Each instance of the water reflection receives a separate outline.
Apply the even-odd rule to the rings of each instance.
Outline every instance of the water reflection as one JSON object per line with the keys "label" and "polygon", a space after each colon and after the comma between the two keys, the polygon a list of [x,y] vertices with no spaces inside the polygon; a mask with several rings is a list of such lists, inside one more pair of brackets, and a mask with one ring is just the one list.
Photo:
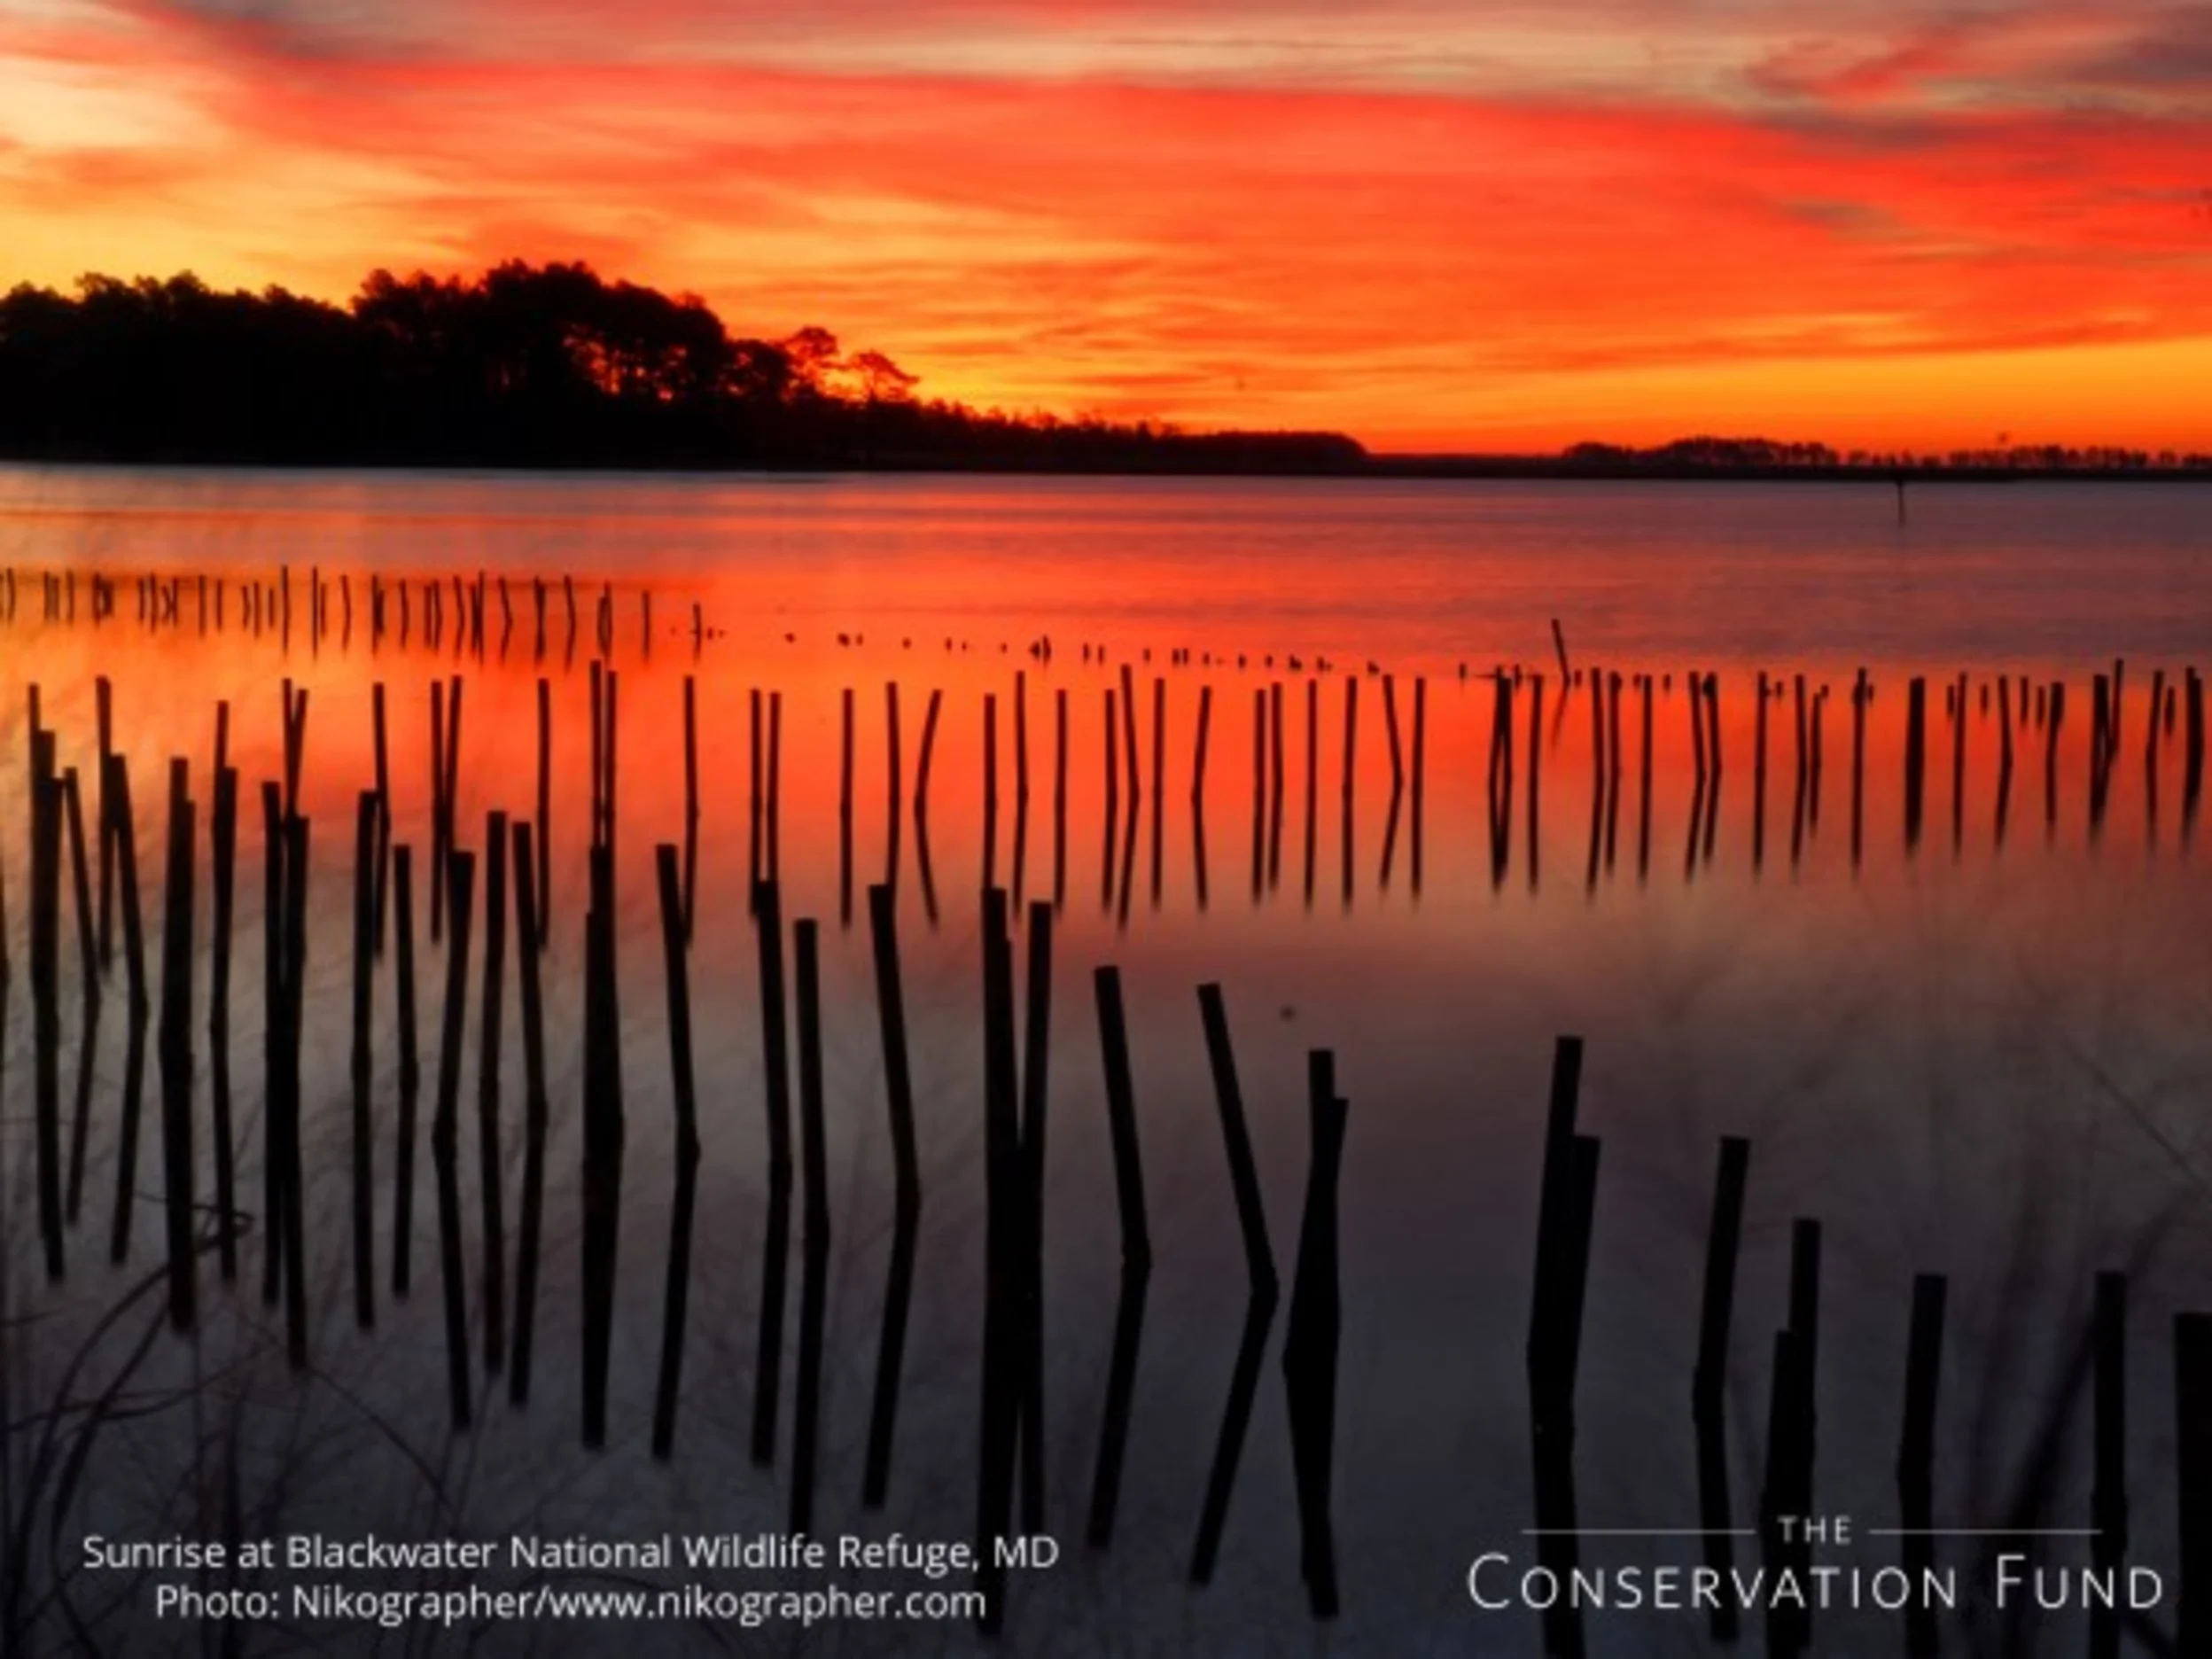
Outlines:
{"label": "water reflection", "polygon": [[[287,1361],[364,1389],[409,1451],[357,1457],[363,1497],[406,1526],[415,1460],[450,1425],[520,1468],[543,1468],[560,1421],[605,1451],[552,1523],[588,1530],[604,1512],[965,1530],[978,1451],[1008,1517],[1084,1518],[1138,1609],[1094,1616],[1213,1620],[1125,1566],[1139,1527],[1196,1527],[1187,1575],[1372,1644],[1466,1632],[1455,1585],[1477,1545],[1620,1522],[1690,1528],[1707,1564],[1748,1562],[1737,1479],[1758,1470],[1760,1553],[1793,1505],[1998,1519],[2047,1423],[2072,1424],[2060,1351],[2094,1273],[2127,1260],[2138,1301],[2165,1312],[2206,1299],[2202,1269],[2152,1220],[2198,1202],[2183,1109],[2212,1071],[2200,1039],[2206,915],[2192,842],[2202,779],[2201,680],[2052,660],[2030,674],[1881,659],[1862,676],[1710,658],[1687,672],[1627,656],[1558,675],[923,655],[871,625],[865,648],[693,623],[689,588],[349,579],[209,583],[209,635],[192,626],[198,584],[148,592],[148,633],[18,615],[0,746],[4,859],[56,897],[36,928],[37,1002],[8,1016],[9,1226],[29,1238],[51,1169],[61,1283],[35,1305],[88,1323],[113,1289],[74,1243],[74,1196],[115,1180],[114,1254],[157,1186],[136,1150],[153,976],[181,883],[136,838],[171,821],[130,792],[214,739],[213,882],[192,894],[217,1110],[195,1138],[231,1240],[261,1226]],[[1525,1403],[1493,1357],[1542,1232],[1541,1068],[1553,1032],[1592,1038],[1584,1125],[1563,1161],[1573,1340]],[[356,1100],[391,1149],[394,1297],[433,1242],[441,1292],[332,1320],[325,1281],[357,1263]],[[230,1122],[229,861],[253,856],[238,780],[262,784],[261,929],[240,904],[269,1012]],[[431,848],[436,1211],[417,1239],[414,849]],[[2138,1426],[2128,1549],[2169,1562],[2176,1504],[2161,1394]],[[390,957],[365,1030],[380,1059],[355,1095],[347,945],[366,894]],[[1251,684],[1251,903],[1208,903],[1208,823],[1244,832],[1242,710]],[[1850,825],[1820,820],[1822,713],[1832,685],[1851,703]],[[977,957],[1001,949],[970,896],[979,876],[1005,905],[1004,1018],[987,1055],[977,1040]],[[1053,694],[1052,900],[1030,822],[1030,716]],[[2015,743],[2043,746],[2045,835],[2007,837]],[[113,883],[132,1014],[101,1019],[99,895]],[[1015,1577],[995,1607],[1015,1633],[1089,1593]],[[1288,1317],[1265,1222],[1306,1184]],[[633,1452],[712,1470],[716,1506],[646,1484]],[[1069,836],[1101,847],[1100,907],[1064,906]],[[206,1341],[251,1344],[243,1311],[210,1282],[195,1313]],[[983,1083],[1019,1106],[995,1203]],[[696,1142],[673,1048],[672,1008],[695,1008]],[[1053,1007],[1047,963],[1096,967],[1096,1009]],[[1359,1131],[1306,1067],[1327,1052],[1359,1079]],[[535,1513],[526,1481],[465,1500],[486,1527]],[[993,1299],[1001,1371],[977,1416],[978,1312]],[[1835,1640],[1879,1646],[1901,1621],[1834,1615]],[[1047,1067],[1095,1016],[1105,1063]],[[910,798],[899,712],[928,692]],[[60,963],[83,964],[82,1015],[59,1024]],[[1546,1542],[1552,1564],[1616,1558],[1598,1539]],[[1283,820],[1305,801],[1293,890],[1281,883]],[[1554,1616],[1554,1647],[1632,1640]],[[792,921],[848,915],[866,882],[868,929]],[[1280,1324],[1286,1389],[1260,1388]]]}

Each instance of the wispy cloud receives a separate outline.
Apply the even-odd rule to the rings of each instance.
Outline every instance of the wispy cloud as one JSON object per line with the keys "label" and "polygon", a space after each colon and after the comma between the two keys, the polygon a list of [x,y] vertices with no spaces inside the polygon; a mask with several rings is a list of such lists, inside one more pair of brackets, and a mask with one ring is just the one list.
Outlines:
{"label": "wispy cloud", "polygon": [[1539,12],[1391,0],[1354,18],[1295,0],[1255,8],[1222,0],[858,0],[835,15],[768,0],[494,0],[471,6],[261,0],[0,0],[0,278],[195,266],[211,278],[345,292],[370,262],[464,269],[502,256],[587,256],[611,270],[705,293],[739,325],[775,331],[816,321],[893,352],[936,391],[986,402],[1356,429],[1443,440],[1554,398],[1564,423],[1588,398],[1561,387],[1700,374],[1746,424],[1817,378],[1805,366],[2212,339],[2212,224],[2204,214],[2212,109],[2185,97],[2200,8],[1921,10],[1884,0],[1809,29],[1794,6],[1585,0]]}

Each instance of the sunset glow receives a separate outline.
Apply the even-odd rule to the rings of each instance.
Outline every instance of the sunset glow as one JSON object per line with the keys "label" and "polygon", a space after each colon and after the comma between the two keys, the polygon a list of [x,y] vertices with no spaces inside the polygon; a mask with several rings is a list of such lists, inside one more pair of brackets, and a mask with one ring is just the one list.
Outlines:
{"label": "sunset glow", "polygon": [[1382,449],[1550,449],[1584,438],[1642,443],[1707,429],[1875,448],[2043,443],[2212,447],[2212,76],[2200,15],[2149,0],[1938,7],[1924,0],[1865,0],[1822,19],[1774,0],[1675,9],[1608,0],[1546,7],[1391,0],[1353,14],[1303,0],[867,0],[828,9],[779,0],[500,0],[343,6],[328,0],[0,0],[0,284],[194,269],[210,283],[347,297],[371,266],[466,272],[505,258],[586,258],[608,273],[705,296],[736,329],[773,338],[816,323],[918,373],[925,397],[1210,425],[1336,427]]}

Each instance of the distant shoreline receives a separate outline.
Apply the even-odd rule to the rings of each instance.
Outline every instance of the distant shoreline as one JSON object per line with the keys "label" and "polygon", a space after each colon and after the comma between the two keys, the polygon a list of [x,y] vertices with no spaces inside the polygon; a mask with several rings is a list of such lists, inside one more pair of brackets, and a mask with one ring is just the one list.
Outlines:
{"label": "distant shoreline", "polygon": [[2022,467],[2008,466],[1689,465],[1652,462],[1593,463],[1563,457],[1472,455],[1368,455],[1349,463],[1315,466],[1213,461],[1203,456],[1164,456],[1146,465],[969,465],[939,457],[882,457],[874,463],[802,460],[709,465],[687,457],[663,464],[642,463],[634,457],[605,461],[454,456],[409,457],[390,456],[269,457],[265,456],[0,453],[0,467],[104,470],[240,471],[280,475],[322,471],[445,474],[600,475],[620,477],[892,477],[1280,479],[1330,481],[1488,481],[1823,484],[1886,487],[1905,485],[2039,483],[2212,486],[2212,467]]}
{"label": "distant shoreline", "polygon": [[1991,466],[1690,465],[1648,463],[1591,463],[1566,458],[1468,456],[1372,456],[1364,473],[1369,476],[1448,479],[1549,479],[1574,481],[1702,481],[1819,483],[1870,485],[2041,482],[2160,484],[2212,484],[2212,468],[2161,467],[2123,468]]}

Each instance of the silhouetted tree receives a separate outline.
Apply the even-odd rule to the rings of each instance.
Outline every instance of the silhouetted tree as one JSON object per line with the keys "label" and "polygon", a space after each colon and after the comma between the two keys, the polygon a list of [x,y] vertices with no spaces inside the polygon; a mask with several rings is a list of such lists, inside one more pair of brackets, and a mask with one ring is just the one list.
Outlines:
{"label": "silhouetted tree", "polygon": [[918,380],[878,350],[845,354],[830,331],[812,325],[778,341],[733,336],[702,299],[604,278],[585,263],[508,261],[472,279],[374,270],[344,308],[284,292],[217,293],[188,272],[165,280],[86,276],[73,296],[22,285],[0,300],[0,452],[25,456],[199,462],[679,466],[878,464],[918,467],[1317,470],[1358,466],[1364,454],[1351,440],[1329,434],[1226,434],[1188,439],[1155,428],[985,413],[915,396]]}

